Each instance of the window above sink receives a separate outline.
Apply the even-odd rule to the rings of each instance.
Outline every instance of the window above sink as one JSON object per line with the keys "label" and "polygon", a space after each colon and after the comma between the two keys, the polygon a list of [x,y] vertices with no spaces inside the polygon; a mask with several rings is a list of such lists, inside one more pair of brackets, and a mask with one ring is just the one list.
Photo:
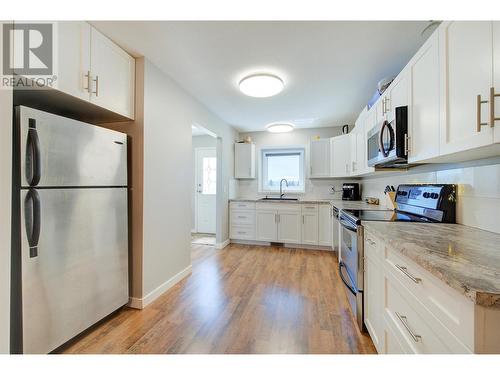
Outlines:
{"label": "window above sink", "polygon": [[261,157],[260,192],[280,192],[280,181],[286,178],[288,186],[283,182],[283,193],[303,193],[305,189],[304,173],[305,153],[304,147],[282,147],[278,148],[263,148],[261,151]]}

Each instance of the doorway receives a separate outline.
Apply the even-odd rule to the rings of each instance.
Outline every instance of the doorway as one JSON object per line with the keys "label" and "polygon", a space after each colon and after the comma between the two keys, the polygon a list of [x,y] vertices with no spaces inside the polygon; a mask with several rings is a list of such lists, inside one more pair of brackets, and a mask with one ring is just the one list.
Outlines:
{"label": "doorway", "polygon": [[192,202],[193,206],[192,223],[192,244],[210,245],[215,246],[216,242],[216,231],[217,227],[216,223],[217,189],[218,180],[217,139],[215,135],[198,126],[193,126],[192,131],[193,159],[193,197]]}

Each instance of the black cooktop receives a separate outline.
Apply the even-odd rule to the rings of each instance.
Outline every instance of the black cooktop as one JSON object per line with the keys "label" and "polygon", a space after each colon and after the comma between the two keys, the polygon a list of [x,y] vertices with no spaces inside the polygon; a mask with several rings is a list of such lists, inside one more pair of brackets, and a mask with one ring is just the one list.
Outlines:
{"label": "black cooktop", "polygon": [[408,213],[392,211],[376,210],[343,210],[350,218],[358,224],[362,221],[382,221],[391,222],[389,221],[398,222],[433,222],[433,221],[424,217],[420,216],[413,215]]}

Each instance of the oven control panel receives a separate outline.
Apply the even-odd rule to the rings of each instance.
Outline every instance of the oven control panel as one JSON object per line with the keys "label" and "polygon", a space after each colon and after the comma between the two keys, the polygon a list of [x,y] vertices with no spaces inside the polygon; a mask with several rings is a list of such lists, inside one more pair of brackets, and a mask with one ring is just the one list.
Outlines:
{"label": "oven control panel", "polygon": [[396,195],[396,203],[432,209],[440,209],[447,199],[450,199],[451,194],[453,194],[452,199],[455,199],[453,185],[399,185]]}

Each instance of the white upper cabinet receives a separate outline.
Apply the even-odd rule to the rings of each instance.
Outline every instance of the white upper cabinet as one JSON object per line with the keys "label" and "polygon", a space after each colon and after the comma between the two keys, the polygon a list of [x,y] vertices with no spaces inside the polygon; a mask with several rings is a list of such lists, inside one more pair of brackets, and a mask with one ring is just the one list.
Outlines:
{"label": "white upper cabinet", "polygon": [[310,178],[325,177],[330,177],[330,139],[321,139],[310,142]]}
{"label": "white upper cabinet", "polygon": [[105,108],[129,118],[134,118],[134,98],[135,76],[135,60],[127,53],[105,36],[92,27],[91,30],[91,50],[90,54],[91,58],[91,102]]}
{"label": "white upper cabinet", "polygon": [[56,78],[52,87],[56,90],[93,104],[127,118],[134,119],[135,87],[135,59],[86,22],[80,21],[59,21],[53,22],[55,59],[54,64]]}
{"label": "white upper cabinet", "polygon": [[348,134],[343,135],[331,138],[331,159],[332,177],[344,177],[350,175],[350,135]]}
{"label": "white upper cabinet", "polygon": [[386,92],[384,108],[387,121],[392,121],[395,117],[395,108],[402,106],[407,106],[409,102],[409,84],[408,71],[405,69],[397,76],[388,88]]}
{"label": "white upper cabinet", "polygon": [[90,100],[89,78],[90,66],[90,49],[91,27],[87,22],[62,21],[57,23],[55,30],[55,34],[57,49],[56,53],[57,69],[57,79],[54,84],[54,88],[58,90],[81,99],[88,101]]}
{"label": "white upper cabinet", "polygon": [[408,133],[409,131],[409,153],[408,158],[410,163],[422,161],[439,155],[439,103],[440,99],[439,82],[439,54],[438,33],[434,33],[421,48],[410,62],[408,66],[408,73],[410,77],[411,95],[409,110]]}
{"label": "white upper cabinet", "polygon": [[494,126],[494,143],[500,143],[500,96],[495,96],[500,93],[500,21],[493,21],[493,60],[494,64],[493,69],[493,85],[494,95],[492,99],[493,101],[493,114],[495,119],[493,120]]}
{"label": "white upper cabinet", "polygon": [[440,55],[441,69],[440,73],[441,85],[441,91],[440,154],[445,155],[480,147],[491,144],[493,140],[493,130],[490,126],[488,117],[489,111],[489,91],[492,86],[493,57],[492,30],[492,23],[481,21],[455,21],[451,22],[444,22],[439,29],[440,35]]}
{"label": "white upper cabinet", "polygon": [[245,143],[235,143],[235,178],[240,179],[255,179],[255,144]]}

